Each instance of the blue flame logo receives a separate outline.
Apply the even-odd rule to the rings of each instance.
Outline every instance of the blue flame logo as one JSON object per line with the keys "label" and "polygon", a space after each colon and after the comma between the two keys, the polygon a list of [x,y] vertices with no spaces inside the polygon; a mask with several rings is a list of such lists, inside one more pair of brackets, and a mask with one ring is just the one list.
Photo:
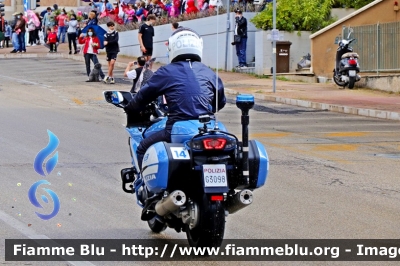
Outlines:
{"label": "blue flame logo", "polygon": [[[58,151],[49,159],[47,161],[45,165],[46,174],[43,169],[43,164],[46,158],[55,151],[59,144],[59,141],[56,135],[51,132],[52,131],[47,130],[49,138],[49,142],[47,146],[38,153],[34,161],[34,170],[39,174],[43,176],[49,175],[54,169],[57,164],[58,160]],[[43,187],[43,189],[51,198],[54,205],[53,211],[49,214],[43,214],[35,212],[38,217],[44,220],[48,220],[54,217],[58,213],[60,208],[60,204],[59,199],[56,193],[49,189]],[[36,193],[39,186],[43,184],[48,185],[52,185],[46,180],[39,180],[32,185],[28,192],[28,196],[30,201],[35,207],[43,209],[42,205],[41,205],[36,197]],[[45,195],[41,195],[42,201],[47,204],[49,203],[49,199]]]}
{"label": "blue flame logo", "polygon": [[[54,204],[54,206],[53,211],[49,214],[43,214],[36,212],[35,212],[38,217],[44,220],[48,220],[54,217],[58,213],[60,208],[60,204],[59,199],[55,192],[49,189],[45,188],[42,189],[49,194]],[[43,208],[36,198],[36,192],[39,186],[43,184],[51,185],[49,184],[51,183],[46,180],[40,180],[38,181],[32,185],[28,192],[28,196],[30,201],[34,206],[40,208],[44,209]],[[46,204],[50,202],[49,201],[46,195],[41,195],[41,198]]]}
{"label": "blue flame logo", "polygon": [[[49,137],[49,142],[47,146],[38,153],[35,159],[34,164],[34,168],[37,173],[43,176],[46,176],[46,172],[45,174],[43,170],[43,165],[44,161],[49,155],[55,151],[58,146],[59,142],[59,141],[56,135],[54,134],[49,130],[47,130]],[[53,170],[57,164],[58,160],[58,152],[56,152],[46,163],[46,170],[48,176]]]}

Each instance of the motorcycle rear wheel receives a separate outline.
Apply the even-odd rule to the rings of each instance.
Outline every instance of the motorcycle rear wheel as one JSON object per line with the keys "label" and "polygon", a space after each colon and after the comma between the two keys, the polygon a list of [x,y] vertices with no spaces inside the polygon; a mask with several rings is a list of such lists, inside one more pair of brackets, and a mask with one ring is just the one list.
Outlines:
{"label": "motorcycle rear wheel", "polygon": [[353,89],[354,87],[355,81],[355,77],[349,77],[349,82],[348,87],[349,89]]}
{"label": "motorcycle rear wheel", "polygon": [[157,216],[155,216],[155,217],[148,221],[147,220],[149,228],[155,233],[159,233],[165,230],[167,226],[165,223],[161,222],[157,219]]}
{"label": "motorcycle rear wheel", "polygon": [[200,219],[199,223],[195,228],[191,229],[186,224],[186,233],[188,241],[190,246],[195,247],[220,247],[222,243],[224,235],[225,225],[225,212],[223,202],[219,201],[211,201],[204,196],[203,200],[200,203]]}

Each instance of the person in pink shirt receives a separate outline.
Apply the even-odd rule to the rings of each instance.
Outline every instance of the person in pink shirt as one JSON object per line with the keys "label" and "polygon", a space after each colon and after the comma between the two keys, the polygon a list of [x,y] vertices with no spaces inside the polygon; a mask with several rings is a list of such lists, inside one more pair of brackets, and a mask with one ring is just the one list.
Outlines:
{"label": "person in pink shirt", "polygon": [[126,24],[131,23],[135,21],[136,19],[135,13],[135,9],[134,9],[132,4],[128,4],[128,8],[125,10],[126,18],[127,16],[126,21],[125,25]]}
{"label": "person in pink shirt", "polygon": [[63,9],[60,14],[56,17],[58,28],[58,39],[59,39],[61,43],[65,43],[66,28],[65,24],[65,20],[67,17],[67,15],[65,9]]}

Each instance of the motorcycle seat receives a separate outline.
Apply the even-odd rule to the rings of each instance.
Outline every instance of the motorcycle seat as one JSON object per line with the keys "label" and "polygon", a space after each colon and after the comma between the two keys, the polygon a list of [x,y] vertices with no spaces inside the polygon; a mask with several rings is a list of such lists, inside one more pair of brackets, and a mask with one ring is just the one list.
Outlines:
{"label": "motorcycle seat", "polygon": [[341,57],[342,59],[352,57],[357,58],[360,56],[356,53],[352,52],[350,52],[343,54]]}

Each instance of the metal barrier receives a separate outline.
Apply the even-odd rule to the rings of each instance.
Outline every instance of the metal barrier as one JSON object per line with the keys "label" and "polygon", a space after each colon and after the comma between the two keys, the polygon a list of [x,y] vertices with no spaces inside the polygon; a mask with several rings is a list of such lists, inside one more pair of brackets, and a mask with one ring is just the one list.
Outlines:
{"label": "metal barrier", "polygon": [[[354,38],[357,40],[350,45],[353,47],[354,51],[358,53],[361,71],[365,72],[396,71],[400,71],[400,22],[395,22],[391,23],[380,23],[372,25],[358,26],[351,27],[353,32],[350,38]],[[348,37],[347,36],[349,28],[344,26],[342,32],[342,36]]]}

